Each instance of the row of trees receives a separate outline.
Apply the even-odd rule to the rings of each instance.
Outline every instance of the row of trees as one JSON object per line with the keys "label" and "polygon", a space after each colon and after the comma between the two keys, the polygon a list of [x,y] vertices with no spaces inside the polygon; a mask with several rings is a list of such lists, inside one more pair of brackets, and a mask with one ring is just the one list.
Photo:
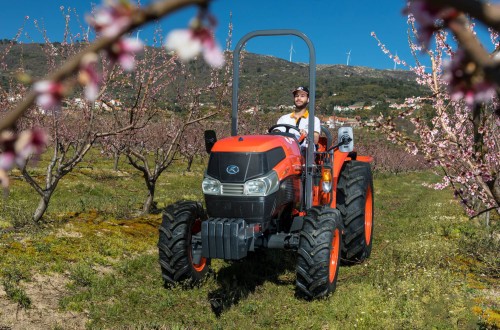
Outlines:
{"label": "row of trees", "polygon": [[[214,19],[208,11],[209,0],[158,1],[142,10],[125,1],[109,2],[89,20],[101,37],[93,43],[71,40],[82,40],[67,33],[57,52],[64,52],[63,57],[70,59],[57,69],[55,48],[48,40],[45,45],[49,78],[35,84],[33,90],[22,83],[30,80],[20,71],[21,80],[11,79],[7,89],[0,92],[0,111],[6,111],[0,123],[0,181],[7,187],[6,171],[17,163],[25,179],[40,194],[40,202],[34,216],[35,222],[41,218],[59,181],[80,163],[91,147],[99,145],[112,155],[124,154],[131,165],[143,173],[149,195],[143,209],[147,212],[152,209],[156,182],[171,163],[183,144],[186,150],[194,149],[189,137],[199,138],[198,134],[186,134],[187,130],[218,114],[227,100],[230,77],[230,66],[223,63],[222,54],[213,38]],[[495,90],[500,82],[500,68],[496,58],[488,55],[478,42],[467,19],[460,11],[464,11],[491,27],[492,42],[498,47],[499,7],[475,1],[414,0],[409,3],[410,46],[415,56],[416,65],[409,68],[417,74],[417,82],[429,89],[429,96],[406,99],[411,110],[399,114],[401,118],[409,120],[416,129],[413,135],[399,131],[392,118],[379,117],[379,128],[393,141],[405,145],[409,152],[423,154],[427,160],[442,170],[443,182],[437,188],[451,187],[471,216],[500,208],[499,175],[500,171],[499,124],[498,103]],[[200,10],[194,25],[171,36],[169,44],[185,61],[202,52],[205,59],[214,67],[209,85],[201,86],[185,69],[184,64],[167,56],[167,51],[160,47],[144,48],[144,58],[133,60],[141,45],[122,37],[136,27],[191,4],[198,5]],[[32,127],[42,127],[47,133],[52,155],[43,180],[32,177],[27,169],[26,155],[38,149],[46,140]],[[176,88],[178,105],[183,111],[183,116],[176,116],[160,106],[168,103],[162,91],[168,88]],[[260,120],[241,121],[240,132],[263,131],[264,122]],[[216,107],[204,110],[200,105],[200,95],[212,94]],[[426,72],[416,55],[420,50],[430,57],[432,72]],[[447,32],[441,29],[443,23],[454,33],[459,45],[458,51],[452,48]],[[62,99],[68,96],[88,101],[68,103],[66,107],[60,107]],[[408,65],[387,50],[380,41],[381,48],[399,64]],[[102,100],[109,111],[94,103],[96,99]],[[435,37],[432,49],[429,44],[432,33]],[[156,39],[158,46],[163,43],[159,33]],[[446,69],[445,57],[453,59]],[[184,151],[188,158],[197,151]],[[26,96],[22,102],[17,101],[17,95]],[[35,99],[41,107],[32,106]],[[230,33],[226,49],[230,48]],[[425,118],[419,112],[425,108]],[[99,51],[106,55],[97,57]],[[429,114],[429,104],[434,112]],[[0,63],[3,70],[6,63]]]}
{"label": "row of trees", "polygon": [[[199,151],[200,123],[221,112],[223,100],[227,99],[231,82],[230,57],[223,68],[213,69],[210,83],[204,87],[186,69],[185,64],[163,47],[164,41],[159,27],[155,34],[153,47],[145,47],[141,57],[129,58],[132,62],[116,65],[117,57],[103,56],[80,72],[78,79],[94,80],[94,95],[89,97],[88,82],[83,89],[76,86],[70,91],[68,85],[60,85],[61,90],[49,89],[44,99],[37,98],[38,106],[29,105],[15,122],[15,132],[28,131],[35,127],[42,128],[48,137],[47,144],[50,159],[42,176],[28,169],[34,162],[19,162],[19,166],[23,177],[41,198],[32,218],[36,223],[42,218],[60,181],[80,163],[92,148],[101,148],[104,152],[116,156],[123,155],[133,167],[142,173],[148,194],[143,207],[144,212],[152,212],[156,183],[160,176],[180,153],[192,161],[195,154]],[[88,41],[75,42],[79,37],[67,29],[64,33],[65,39],[57,49],[58,55],[64,58],[74,58],[93,45]],[[24,96],[30,92],[27,86],[14,77],[9,81],[8,88],[0,92],[0,109],[4,111],[12,107],[19,95]],[[47,38],[42,50],[46,53],[48,72],[57,72],[59,64],[54,61],[55,56],[53,44]],[[182,115],[176,114],[161,106],[167,103],[165,90],[174,88],[177,93],[176,104],[182,109]],[[212,94],[215,106],[209,109],[202,109],[199,101],[200,95]],[[230,47],[231,39],[229,34],[226,47]],[[12,140],[12,145],[19,145],[20,141]],[[18,71],[19,76],[26,76],[26,72]],[[65,103],[61,103],[63,95],[67,96]],[[5,149],[2,156],[6,156],[9,150]],[[51,102],[52,107],[45,106]],[[3,117],[8,118],[9,112]]]}

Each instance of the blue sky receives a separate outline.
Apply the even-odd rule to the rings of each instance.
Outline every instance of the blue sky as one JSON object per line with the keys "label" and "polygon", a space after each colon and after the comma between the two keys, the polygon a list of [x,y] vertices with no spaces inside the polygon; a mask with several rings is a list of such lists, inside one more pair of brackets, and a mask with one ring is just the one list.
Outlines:
{"label": "blue sky", "polygon": [[[315,45],[317,64],[347,64],[347,52],[351,51],[349,65],[364,66],[381,69],[394,69],[394,63],[379,48],[370,34],[373,30],[390,50],[409,62],[413,63],[408,48],[406,18],[401,12],[405,2],[401,0],[311,0],[307,1],[287,0],[214,0],[211,10],[219,20],[216,36],[223,45],[227,35],[230,12],[232,13],[233,31],[233,48],[242,36],[253,30],[280,28],[298,29],[306,34]],[[92,1],[76,0],[18,0],[14,2],[9,0],[0,0],[4,5],[0,15],[0,39],[13,37],[22,25],[26,15],[30,17],[25,29],[30,37],[22,36],[23,43],[32,40],[39,42],[43,40],[41,33],[37,32],[33,23],[35,19],[46,28],[48,37],[53,41],[60,41],[63,36],[64,18],[59,7],[72,8],[80,15],[81,23],[86,26],[83,16],[90,11]],[[302,40],[292,36],[253,38],[247,45],[247,51],[290,59],[290,49],[293,43],[292,62],[308,62],[308,48]],[[175,28],[184,28],[195,12],[194,8],[189,8],[162,19],[161,24],[165,31]],[[150,25],[133,34],[147,40],[152,40],[154,28]],[[80,25],[74,20],[75,34]],[[142,0],[144,6],[153,0]],[[98,6],[101,1],[94,1]]]}

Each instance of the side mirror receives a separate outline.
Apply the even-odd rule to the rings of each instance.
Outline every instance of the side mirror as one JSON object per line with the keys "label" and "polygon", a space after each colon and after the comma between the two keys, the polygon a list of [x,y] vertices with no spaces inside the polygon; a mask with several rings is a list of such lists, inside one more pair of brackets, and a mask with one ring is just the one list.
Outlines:
{"label": "side mirror", "polygon": [[214,130],[206,130],[204,133],[205,145],[207,153],[210,153],[212,148],[217,141],[216,134]]}
{"label": "side mirror", "polygon": [[353,151],[354,147],[354,142],[353,131],[352,127],[340,127],[338,131],[338,137],[339,151],[344,152],[349,152]]}

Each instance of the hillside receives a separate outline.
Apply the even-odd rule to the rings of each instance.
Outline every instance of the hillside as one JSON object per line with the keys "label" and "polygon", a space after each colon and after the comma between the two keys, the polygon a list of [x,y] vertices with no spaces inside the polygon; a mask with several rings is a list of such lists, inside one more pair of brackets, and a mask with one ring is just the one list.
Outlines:
{"label": "hillside", "polygon": [[[316,95],[317,105],[328,112],[332,110],[335,105],[346,106],[354,104],[377,104],[385,102],[400,102],[406,97],[426,94],[425,90],[416,83],[412,72],[399,70],[381,70],[363,67],[340,65],[317,65],[317,91]],[[290,95],[290,90],[297,85],[308,85],[308,64],[290,62],[279,58],[249,53],[244,53],[240,78],[240,85],[241,95],[261,106],[268,107],[280,105],[289,105],[292,101]],[[7,54],[0,58],[0,62],[4,63],[6,68],[0,72],[0,84],[5,87],[15,71],[22,68],[37,80],[46,75],[48,57],[44,51],[48,46],[41,44],[15,44]],[[207,65],[199,61],[189,63],[188,67],[201,83],[207,82],[210,77],[210,71]],[[58,55],[52,59],[56,64],[63,61],[65,51],[61,49],[61,44],[55,42],[52,46]],[[5,54],[8,44],[0,44],[0,54]],[[165,93],[175,98],[175,87]]]}
{"label": "hillside", "polygon": [[[324,108],[328,108],[337,105],[347,106],[357,102],[370,103],[383,102],[387,100],[394,100],[401,101],[406,97],[425,94],[425,90],[416,83],[414,74],[408,71],[380,70],[364,67],[340,65],[318,65],[316,75],[317,91],[316,96],[318,104]],[[247,54],[244,59],[241,81],[242,88],[250,86],[258,86],[260,97],[269,104],[287,104],[291,102],[289,91],[296,85],[308,85],[308,65],[301,63],[291,63],[285,60],[273,57],[251,54]]]}

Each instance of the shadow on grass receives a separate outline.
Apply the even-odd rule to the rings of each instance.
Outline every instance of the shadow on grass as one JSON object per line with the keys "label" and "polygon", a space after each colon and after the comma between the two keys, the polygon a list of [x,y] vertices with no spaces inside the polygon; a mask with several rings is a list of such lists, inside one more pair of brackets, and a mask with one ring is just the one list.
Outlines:
{"label": "shadow on grass", "polygon": [[[296,254],[290,251],[276,250],[267,250],[265,251],[258,251],[250,254],[244,259],[232,263],[215,274],[215,278],[219,285],[219,288],[208,293],[208,297],[213,313],[218,317],[225,311],[238,303],[256,290],[256,288],[268,281],[278,285],[288,285],[295,281],[295,273]],[[280,279],[280,275],[291,272],[294,275],[290,278],[286,277]]]}

